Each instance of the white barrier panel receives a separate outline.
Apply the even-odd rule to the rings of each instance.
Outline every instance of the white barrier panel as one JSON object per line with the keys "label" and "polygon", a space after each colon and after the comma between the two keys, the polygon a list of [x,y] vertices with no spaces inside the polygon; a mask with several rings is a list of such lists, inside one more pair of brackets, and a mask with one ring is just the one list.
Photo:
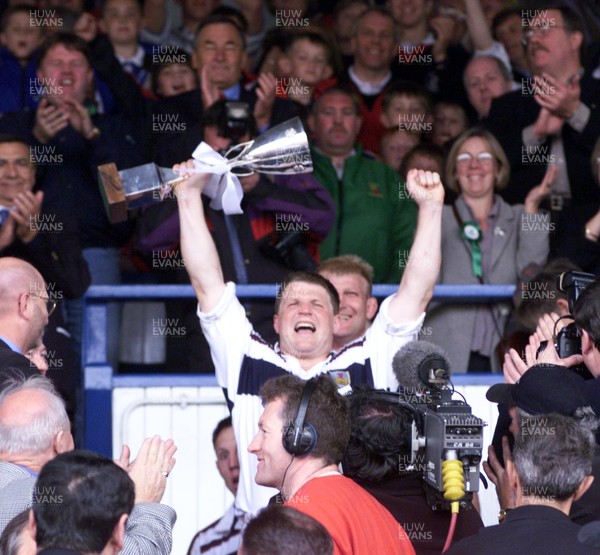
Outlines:
{"label": "white barrier panel", "polygon": [[[214,451],[212,445],[212,433],[218,421],[228,415],[221,389],[216,387],[121,387],[113,389],[113,452],[117,458],[124,442],[129,445],[134,457],[144,438],[158,434],[164,438],[173,438],[179,448],[176,454],[177,464],[168,479],[168,485],[163,501],[177,511],[177,522],[174,529],[173,555],[185,555],[195,533],[221,516],[233,500],[216,469]],[[484,430],[484,445],[490,445],[497,417],[497,406],[488,402],[484,397],[489,385],[479,386],[457,386],[456,390],[461,392],[472,407],[473,413],[489,424]],[[499,509],[493,484],[486,491],[480,483],[480,499],[483,520],[486,525],[496,524]],[[487,451],[483,452],[483,459],[487,459]]]}
{"label": "white barrier panel", "polygon": [[[487,460],[487,447],[491,444],[498,415],[497,404],[491,403],[485,398],[485,392],[489,389],[490,385],[467,386],[458,386],[454,389],[464,395],[467,402],[472,408],[472,413],[485,421],[487,425],[484,429],[484,449],[482,455],[482,461]],[[482,520],[486,526],[498,524],[497,516],[500,510],[495,491],[495,486],[488,480],[488,490],[485,489],[481,480],[480,483],[480,489],[478,494],[480,503]]]}

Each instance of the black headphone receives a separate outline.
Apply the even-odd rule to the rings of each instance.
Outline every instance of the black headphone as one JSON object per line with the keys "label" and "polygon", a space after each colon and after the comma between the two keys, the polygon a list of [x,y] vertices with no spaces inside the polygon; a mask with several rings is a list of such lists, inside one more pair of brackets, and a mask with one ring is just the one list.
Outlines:
{"label": "black headphone", "polygon": [[305,419],[311,395],[317,386],[315,380],[308,380],[304,386],[297,414],[294,422],[287,425],[284,430],[282,439],[285,450],[292,455],[298,457],[305,456],[315,449],[318,439],[318,435],[316,430],[313,425],[309,423],[305,423]]}

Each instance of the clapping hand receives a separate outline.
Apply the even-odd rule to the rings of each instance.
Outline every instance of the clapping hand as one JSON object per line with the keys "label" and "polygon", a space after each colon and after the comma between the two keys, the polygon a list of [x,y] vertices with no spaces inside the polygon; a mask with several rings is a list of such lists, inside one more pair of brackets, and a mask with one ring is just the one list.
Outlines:
{"label": "clapping hand", "polygon": [[121,457],[116,463],[128,473],[135,486],[135,503],[160,503],[166,487],[166,480],[175,465],[175,460],[173,456],[177,449],[172,439],[163,440],[157,435],[153,437],[145,439],[135,460],[129,463],[130,451],[128,445],[123,446]]}

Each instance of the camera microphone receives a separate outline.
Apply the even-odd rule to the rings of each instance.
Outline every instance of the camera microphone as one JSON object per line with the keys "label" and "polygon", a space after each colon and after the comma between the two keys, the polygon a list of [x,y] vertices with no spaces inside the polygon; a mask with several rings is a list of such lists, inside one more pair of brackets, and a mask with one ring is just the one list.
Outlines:
{"label": "camera microphone", "polygon": [[410,405],[414,415],[411,432],[411,464],[415,470],[422,472],[429,503],[435,508],[442,509],[450,508],[451,504],[463,498],[468,498],[479,489],[479,468],[483,447],[483,420],[473,415],[472,410],[465,400],[453,399],[454,389],[450,383],[451,365],[442,349],[428,341],[412,341],[403,346],[395,355],[392,362],[392,370],[400,385],[399,404]]}
{"label": "camera microphone", "polygon": [[415,391],[423,391],[440,388],[448,384],[451,374],[451,365],[443,349],[432,343],[425,341],[411,341],[402,347],[394,356],[392,363],[392,370],[401,387]]}

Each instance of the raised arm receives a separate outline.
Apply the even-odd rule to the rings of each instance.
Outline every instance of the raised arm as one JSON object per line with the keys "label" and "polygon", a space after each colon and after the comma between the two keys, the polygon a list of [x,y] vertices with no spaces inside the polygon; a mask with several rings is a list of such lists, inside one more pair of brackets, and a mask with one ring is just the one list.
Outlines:
{"label": "raised arm", "polygon": [[407,174],[407,190],[418,206],[418,215],[416,233],[409,255],[409,259],[396,295],[391,300],[388,311],[389,316],[395,323],[404,323],[417,319],[425,309],[433,294],[433,289],[440,271],[441,255],[441,228],[444,191],[439,174],[431,172],[413,169]]}
{"label": "raised arm", "polygon": [[465,0],[466,21],[469,34],[473,43],[475,50],[486,50],[492,47],[493,41],[492,34],[485,18],[484,12],[479,0]]}
{"label": "raised arm", "polygon": [[190,160],[184,163],[175,165],[173,169],[188,178],[177,186],[176,191],[178,204],[181,233],[181,248],[183,260],[200,305],[200,309],[204,312],[210,312],[218,303],[225,289],[225,285],[222,269],[216,248],[208,228],[202,204],[201,193],[209,182],[210,174],[185,174],[185,168],[194,168],[194,161]]}

